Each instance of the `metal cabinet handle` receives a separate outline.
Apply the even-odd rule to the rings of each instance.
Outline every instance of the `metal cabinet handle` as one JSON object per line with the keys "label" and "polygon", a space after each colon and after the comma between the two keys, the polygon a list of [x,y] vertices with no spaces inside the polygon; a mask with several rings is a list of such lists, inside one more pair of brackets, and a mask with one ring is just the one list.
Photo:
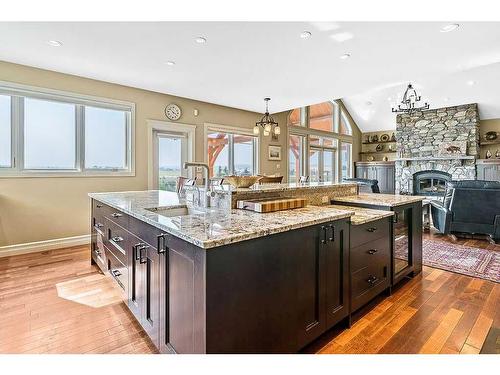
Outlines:
{"label": "metal cabinet handle", "polygon": [[101,256],[101,251],[97,249],[93,251],[95,252],[95,254],[99,256],[100,254]]}
{"label": "metal cabinet handle", "polygon": [[374,232],[378,229],[375,227],[372,227],[365,229],[369,232]]}
{"label": "metal cabinet handle", "polygon": [[[141,264],[143,264],[147,263],[147,250],[148,246],[144,246],[139,248],[139,263]],[[146,255],[143,255],[143,251],[146,251]]]}
{"label": "metal cabinet handle", "polygon": [[331,237],[329,237],[329,241],[333,242],[335,239],[335,228],[333,224],[330,224],[329,226],[331,229]]}
{"label": "metal cabinet handle", "polygon": [[140,260],[140,253],[141,249],[145,247],[145,244],[143,243],[139,243],[133,246],[134,255],[134,259],[137,260],[135,261]]}
{"label": "metal cabinet handle", "polygon": [[111,240],[114,242],[119,242],[123,241],[123,238],[119,236],[114,236],[116,237],[112,237]]}
{"label": "metal cabinet handle", "polygon": [[100,223],[96,223],[95,226],[96,228],[100,228],[104,227],[104,224]]}
{"label": "metal cabinet handle", "polygon": [[326,241],[327,235],[326,230],[326,226],[321,226],[321,229],[323,233],[323,239],[321,239],[321,243],[324,244],[326,244],[327,240]]}
{"label": "metal cabinet handle", "polygon": [[399,219],[399,214],[398,212],[394,212],[393,223],[398,223]]}
{"label": "metal cabinet handle", "polygon": [[123,214],[119,213],[112,213],[111,216],[115,218],[117,218],[123,216]]}
{"label": "metal cabinet handle", "polygon": [[162,254],[166,253],[167,248],[166,245],[166,234],[162,234],[157,236],[157,250],[158,254]]}
{"label": "metal cabinet handle", "polygon": [[120,271],[118,270],[113,270],[110,272],[114,275],[112,276],[118,277],[122,275]]}
{"label": "metal cabinet handle", "polygon": [[100,204],[96,204],[96,208],[101,208],[104,207]]}
{"label": "metal cabinet handle", "polygon": [[372,255],[378,252],[378,250],[376,249],[369,249],[367,253],[371,255]]}
{"label": "metal cabinet handle", "polygon": [[379,280],[378,277],[372,276],[370,276],[366,281],[370,284],[372,285],[376,283]]}

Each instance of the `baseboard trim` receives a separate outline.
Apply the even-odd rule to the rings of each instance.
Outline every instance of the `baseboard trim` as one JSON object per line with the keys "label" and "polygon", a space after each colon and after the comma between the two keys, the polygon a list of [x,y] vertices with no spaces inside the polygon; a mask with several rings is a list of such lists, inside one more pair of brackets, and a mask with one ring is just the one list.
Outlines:
{"label": "baseboard trim", "polygon": [[5,246],[0,246],[0,258],[10,256],[31,253],[39,252],[56,249],[67,247],[78,246],[88,244],[90,243],[90,235],[80,235],[82,236],[77,236],[41,241]]}

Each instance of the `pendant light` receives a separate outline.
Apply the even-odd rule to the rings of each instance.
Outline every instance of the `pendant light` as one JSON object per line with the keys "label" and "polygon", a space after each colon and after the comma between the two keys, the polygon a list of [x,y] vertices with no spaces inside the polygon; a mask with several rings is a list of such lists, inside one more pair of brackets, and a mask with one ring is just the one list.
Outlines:
{"label": "pendant light", "polygon": [[416,91],[413,87],[411,83],[409,83],[405,92],[402,99],[401,104],[399,104],[397,108],[392,108],[392,113],[406,113],[410,114],[418,110],[427,110],[431,106],[426,102],[419,107],[418,105],[421,100],[421,96],[418,95]]}
{"label": "pendant light", "polygon": [[264,115],[255,125],[253,131],[254,134],[257,135],[260,133],[260,129],[262,126],[264,136],[269,136],[272,132],[276,135],[280,135],[280,129],[278,123],[274,119],[269,113],[268,104],[271,99],[269,98],[264,98],[266,105],[266,111]]}

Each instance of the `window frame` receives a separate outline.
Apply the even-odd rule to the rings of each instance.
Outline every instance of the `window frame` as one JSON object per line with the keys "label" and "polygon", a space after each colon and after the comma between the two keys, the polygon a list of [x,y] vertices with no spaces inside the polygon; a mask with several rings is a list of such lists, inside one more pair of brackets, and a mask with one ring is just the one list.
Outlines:
{"label": "window frame", "polygon": [[[135,176],[135,103],[57,90],[0,81],[0,95],[11,96],[11,167],[0,167],[0,178],[35,177],[82,177]],[[24,154],[25,142],[24,135],[25,123],[24,110],[25,98],[31,98],[41,100],[72,104],[75,106],[75,169],[29,169],[24,167]],[[126,112],[125,120],[126,134],[125,158],[126,162],[125,168],[85,168],[85,110],[86,106],[122,111]]]}
{"label": "window frame", "polygon": [[[231,126],[208,123],[204,123],[204,162],[208,164],[208,134],[214,132],[226,133],[228,136],[228,171],[229,175],[234,175],[234,148],[233,135],[241,135],[253,137],[253,156],[252,154],[254,169],[251,173],[255,175],[260,174],[260,137],[253,134],[253,129],[249,129]],[[212,179],[214,176],[210,176]]]}
{"label": "window frame", "polygon": [[[287,128],[288,135],[304,136],[306,147],[304,151],[303,160],[299,161],[304,167],[304,175],[310,176],[310,172],[309,157],[311,148],[318,148],[318,146],[311,146],[311,136],[336,139],[337,147],[334,147],[336,152],[335,169],[335,178],[333,182],[338,183],[342,181],[341,170],[342,163],[341,154],[341,143],[347,143],[351,144],[351,152],[350,169],[352,174],[354,170],[352,153],[353,141],[353,127],[347,111],[340,100],[334,100],[329,102],[333,105],[333,125],[334,131],[330,132],[321,130],[313,129],[309,127],[309,106],[304,107],[300,107],[301,119],[303,115],[307,121],[302,126],[288,125]],[[351,135],[340,133],[340,119],[343,114],[346,121],[346,125],[350,127]],[[289,181],[289,161],[287,157],[287,177]]]}

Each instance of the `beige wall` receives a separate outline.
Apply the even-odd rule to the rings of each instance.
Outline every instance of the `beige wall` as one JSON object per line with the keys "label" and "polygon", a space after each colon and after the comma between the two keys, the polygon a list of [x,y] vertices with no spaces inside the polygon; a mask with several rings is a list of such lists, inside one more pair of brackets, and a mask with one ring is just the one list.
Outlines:
{"label": "beige wall", "polygon": [[[87,234],[89,230],[89,203],[87,192],[139,190],[147,189],[147,138],[146,119],[166,120],[163,110],[167,104],[173,102],[179,105],[184,113],[178,122],[196,125],[196,160],[203,161],[204,145],[204,122],[249,128],[260,118],[260,114],[128,87],[4,62],[0,62],[0,80],[133,102],[136,104],[136,175],[132,177],[87,177],[57,178],[0,178],[0,246],[68,237]],[[260,172],[266,174],[286,174],[286,157],[280,163],[267,161],[267,149],[269,138],[261,139]],[[285,156],[286,136],[281,134],[279,143],[283,146],[283,155]],[[286,125],[286,114],[278,114],[277,118],[280,124]],[[196,118],[192,112],[195,108],[199,110],[199,114]]]}

